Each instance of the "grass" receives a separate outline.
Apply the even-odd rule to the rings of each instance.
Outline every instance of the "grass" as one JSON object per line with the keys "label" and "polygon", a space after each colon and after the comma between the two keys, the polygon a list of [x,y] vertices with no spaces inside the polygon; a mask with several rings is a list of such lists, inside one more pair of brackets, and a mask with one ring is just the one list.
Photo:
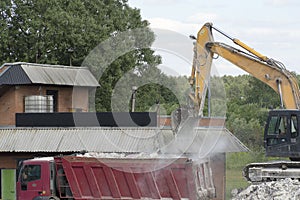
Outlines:
{"label": "grass", "polygon": [[249,184],[244,178],[242,175],[242,169],[227,169],[226,172],[226,198],[227,200],[231,199],[231,191],[236,188],[239,189],[243,189],[249,186]]}
{"label": "grass", "polygon": [[278,160],[278,159],[282,160],[284,158],[274,158],[276,157],[271,158],[265,157],[265,154],[264,149],[260,148],[253,148],[252,151],[248,152],[228,153],[226,155],[226,199],[229,200],[231,199],[231,191],[236,188],[239,189],[243,189],[250,185],[245,179],[242,175],[242,170],[247,164],[255,162],[263,162],[273,160]]}
{"label": "grass", "polygon": [[226,198],[227,200],[231,199],[231,191],[236,188],[239,189],[243,189],[249,186],[250,185],[243,176],[242,174],[242,170],[247,164],[255,162],[260,162],[268,160],[264,155],[264,151],[260,149],[259,149],[254,150],[249,152],[229,153],[226,156]]}

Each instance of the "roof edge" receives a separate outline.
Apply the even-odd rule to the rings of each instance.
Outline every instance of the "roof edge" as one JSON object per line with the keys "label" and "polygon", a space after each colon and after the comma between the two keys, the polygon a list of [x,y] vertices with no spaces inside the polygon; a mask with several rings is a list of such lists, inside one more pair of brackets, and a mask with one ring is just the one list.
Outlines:
{"label": "roof edge", "polygon": [[82,66],[69,66],[65,65],[49,64],[36,63],[22,62],[15,62],[11,63],[5,63],[1,65],[0,69],[6,66],[17,65],[30,65],[34,66],[49,67],[63,68],[67,68],[80,69],[80,68],[83,69],[89,69],[88,67]]}

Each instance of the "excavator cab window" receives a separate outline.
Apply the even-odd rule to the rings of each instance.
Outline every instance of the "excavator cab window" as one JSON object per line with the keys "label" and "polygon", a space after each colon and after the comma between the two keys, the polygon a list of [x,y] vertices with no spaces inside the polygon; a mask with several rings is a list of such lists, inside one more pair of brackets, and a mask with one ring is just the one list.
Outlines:
{"label": "excavator cab window", "polygon": [[274,145],[282,143],[286,141],[288,136],[288,117],[286,116],[281,116],[277,115],[275,116],[271,116],[271,117],[268,124],[267,135],[267,145]]}
{"label": "excavator cab window", "polygon": [[285,116],[272,116],[269,122],[268,133],[268,135],[285,135],[287,130],[287,117]]}
{"label": "excavator cab window", "polygon": [[279,134],[277,133],[276,132],[276,126],[278,122],[278,117],[276,116],[272,116],[269,122],[268,131],[268,135]]}
{"label": "excavator cab window", "polygon": [[291,134],[291,142],[295,142],[297,141],[293,141],[298,135],[298,125],[297,121],[298,123],[297,115],[291,115],[291,127],[290,125],[291,132],[290,130]]}
{"label": "excavator cab window", "polygon": [[279,134],[281,136],[285,136],[287,133],[287,117],[285,116],[283,116],[279,118],[279,126],[278,131],[276,130]]}

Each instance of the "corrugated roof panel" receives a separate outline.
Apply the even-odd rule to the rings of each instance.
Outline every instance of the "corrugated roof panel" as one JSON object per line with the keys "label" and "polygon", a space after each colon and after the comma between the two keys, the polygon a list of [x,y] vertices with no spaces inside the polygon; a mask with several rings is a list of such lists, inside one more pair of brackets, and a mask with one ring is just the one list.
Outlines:
{"label": "corrugated roof panel", "polygon": [[[158,147],[158,145],[154,145],[156,141],[155,135],[153,135],[153,129],[131,129],[133,128],[123,129],[113,128],[111,129],[91,129],[88,133],[83,131],[78,131],[77,134],[81,139],[82,144],[90,151],[111,152],[151,152],[155,151]],[[101,134],[98,133],[101,132]]]}
{"label": "corrugated roof panel", "polygon": [[197,129],[194,135],[188,135],[188,138],[175,137],[171,130],[160,130],[156,128],[51,128],[47,129],[43,128],[16,128],[12,129],[0,129],[0,152],[49,152],[76,152],[84,150],[95,152],[141,152],[152,153],[162,149],[166,153],[181,153],[186,152],[200,155],[209,152],[213,153],[220,152],[230,152],[247,151],[246,147],[226,129]]}
{"label": "corrugated roof panel", "polygon": [[[140,130],[127,129],[125,132],[121,129],[110,128],[106,129],[100,128],[73,128],[63,129],[65,128],[57,129],[42,129],[32,128],[24,129],[19,128],[15,129],[0,129],[0,151],[5,152],[13,151],[20,152],[32,151],[59,152],[82,151],[80,150],[107,152],[144,152],[153,151],[158,147],[153,145],[156,139],[151,129],[138,129]],[[131,130],[138,135],[144,135],[141,137],[134,137],[125,133],[131,132]]]}
{"label": "corrugated roof panel", "polygon": [[84,86],[95,87],[99,86],[98,82],[88,69],[89,68],[81,67],[72,67],[56,65],[47,65],[27,63],[22,63],[21,66],[22,68],[33,83],[44,84],[66,85],[73,86]]}
{"label": "corrugated roof panel", "polygon": [[[59,152],[70,151],[80,151],[84,150],[88,151],[88,146],[86,147],[81,140],[81,139],[76,130],[77,129],[70,129],[72,130],[65,129],[61,129],[63,130],[59,130],[60,134],[60,139],[59,143],[56,144],[56,150],[54,150]],[[85,134],[91,131],[86,129]],[[87,137],[89,137],[88,135]],[[49,133],[49,130],[48,131]]]}
{"label": "corrugated roof panel", "polygon": [[52,65],[29,63],[23,63],[20,62],[16,63],[6,63],[1,67],[7,67],[0,75],[0,85],[7,85],[30,84],[41,84],[58,85],[77,86],[98,87],[99,83],[98,82],[89,70],[88,68],[84,67],[76,67],[56,65]]}

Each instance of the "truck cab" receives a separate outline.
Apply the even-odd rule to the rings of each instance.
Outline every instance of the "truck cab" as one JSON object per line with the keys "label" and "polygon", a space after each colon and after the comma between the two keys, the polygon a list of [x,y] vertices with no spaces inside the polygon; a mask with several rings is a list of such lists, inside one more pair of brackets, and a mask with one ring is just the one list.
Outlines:
{"label": "truck cab", "polygon": [[54,195],[55,192],[54,181],[53,181],[55,173],[54,168],[54,158],[43,158],[28,160],[23,161],[21,164],[16,187],[17,187],[17,200],[32,199],[43,199],[43,197],[50,196]]}

